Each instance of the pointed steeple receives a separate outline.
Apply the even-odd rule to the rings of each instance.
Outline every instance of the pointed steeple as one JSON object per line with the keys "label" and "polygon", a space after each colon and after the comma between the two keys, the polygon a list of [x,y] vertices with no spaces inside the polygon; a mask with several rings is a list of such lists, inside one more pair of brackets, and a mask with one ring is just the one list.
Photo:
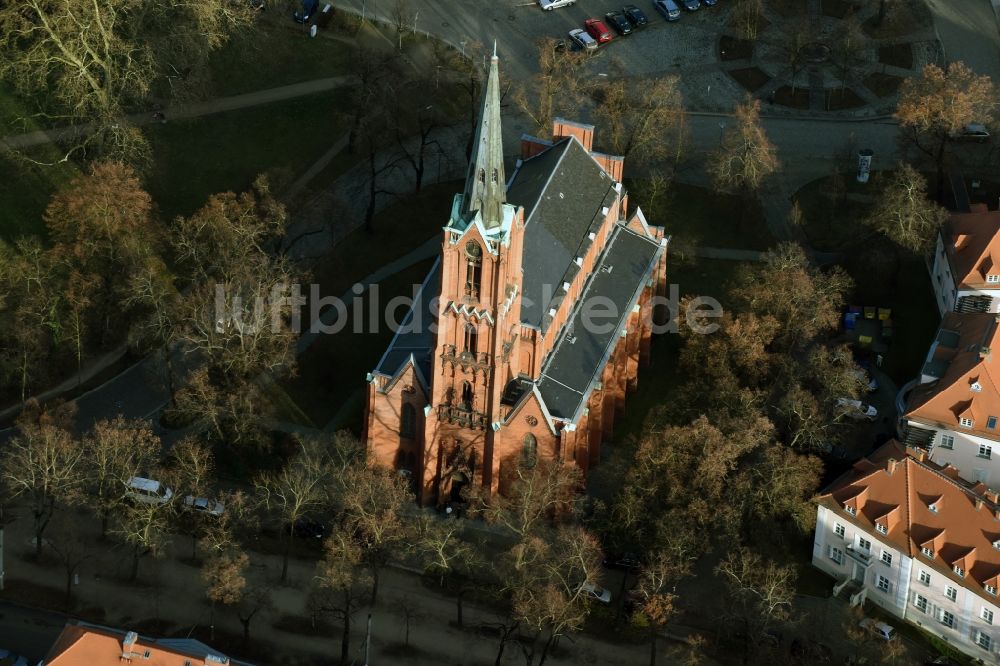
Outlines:
{"label": "pointed steeple", "polygon": [[505,181],[500,111],[498,60],[495,43],[491,61],[472,152],[464,195],[464,212],[470,214],[481,210],[483,224],[487,229],[499,227],[503,219],[503,205],[505,201]]}

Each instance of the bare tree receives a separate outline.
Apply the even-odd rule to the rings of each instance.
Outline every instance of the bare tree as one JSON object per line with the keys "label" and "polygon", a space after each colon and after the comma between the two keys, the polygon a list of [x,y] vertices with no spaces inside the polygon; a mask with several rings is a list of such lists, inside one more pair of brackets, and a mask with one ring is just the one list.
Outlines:
{"label": "bare tree", "polygon": [[744,663],[754,663],[769,629],[789,618],[794,592],[795,570],[791,565],[780,565],[764,559],[758,554],[744,547],[733,550],[716,568],[716,572],[727,583],[729,603],[725,607],[726,614],[743,629],[746,643],[744,654]]}
{"label": "bare tree", "polygon": [[57,538],[49,542],[50,550],[54,553],[65,573],[65,605],[68,609],[72,607],[73,601],[72,588],[80,567],[88,560],[94,557],[93,549],[86,541],[78,518],[64,513],[58,515],[55,519]]}
{"label": "bare tree", "polygon": [[394,470],[368,462],[351,467],[340,479],[336,493],[340,511],[339,524],[360,548],[362,560],[370,572],[372,581],[371,602],[373,606],[377,603],[381,571],[395,553],[402,548],[410,535],[409,522],[404,519],[403,512],[413,501],[408,480]]}
{"label": "bare tree", "polygon": [[744,197],[749,198],[750,194],[760,188],[766,178],[775,172],[779,167],[774,147],[768,138],[760,122],[760,102],[748,96],[744,103],[737,105],[733,121],[724,134],[720,150],[713,154],[708,165],[708,169],[718,187],[727,191],[739,191]]}
{"label": "bare tree", "polygon": [[110,516],[123,506],[131,477],[140,476],[153,465],[159,453],[160,441],[146,421],[133,421],[118,417],[111,420],[100,420],[83,439],[83,472],[85,497],[101,517],[101,536],[106,536]]}
{"label": "bare tree", "polygon": [[89,123],[95,134],[70,151],[95,142],[103,152],[132,159],[148,157],[148,145],[141,133],[127,122],[126,112],[146,101],[159,75],[170,69],[185,70],[204,66],[210,53],[223,45],[231,34],[249,25],[253,15],[249,3],[140,3],[133,0],[95,0],[83,4],[72,0],[28,0],[0,5],[0,75],[29,97],[44,101],[44,115],[53,120]]}
{"label": "bare tree", "polygon": [[52,424],[34,424],[21,421],[18,434],[6,445],[5,454],[0,461],[0,475],[12,496],[26,498],[32,514],[36,557],[41,554],[44,533],[59,504],[69,501],[79,492],[82,481],[83,455],[82,449],[67,430]]}
{"label": "bare tree", "polygon": [[311,606],[315,613],[331,614],[341,621],[341,656],[340,663],[347,664],[350,645],[353,616],[367,598],[364,590],[370,583],[369,576],[363,565],[363,552],[360,546],[346,534],[338,531],[327,539],[324,545],[324,557],[318,564],[315,579],[317,588],[311,598]]}
{"label": "bare tree", "polygon": [[737,0],[733,12],[731,20],[742,38],[751,41],[756,41],[758,37],[762,24],[763,18],[763,7],[762,0]]}
{"label": "bare tree", "polygon": [[919,150],[933,159],[936,169],[936,191],[938,200],[943,199],[944,165],[949,143],[970,123],[982,122],[992,116],[997,106],[994,84],[988,76],[976,74],[961,62],[953,62],[944,69],[934,64],[927,64],[919,77],[907,78],[901,86],[895,117],[906,132],[909,141]]}
{"label": "bare tree", "polygon": [[920,255],[925,255],[932,251],[939,231],[948,217],[948,211],[926,197],[927,183],[923,176],[911,166],[900,162],[896,171],[886,183],[865,223],[892,240],[895,245]]}
{"label": "bare tree", "polygon": [[204,562],[201,573],[202,580],[206,586],[206,595],[211,602],[210,627],[211,637],[214,641],[214,616],[216,604],[222,604],[228,606],[235,605],[241,601],[245,592],[247,585],[245,574],[249,564],[249,557],[243,552],[234,550],[217,554]]}
{"label": "bare tree", "polygon": [[282,560],[281,583],[287,581],[288,561],[294,537],[296,523],[327,506],[329,499],[327,485],[332,469],[329,458],[322,443],[313,439],[306,439],[300,444],[299,448],[280,471],[261,475],[254,483],[262,505],[269,511],[284,533],[285,543]]}
{"label": "bare tree", "polygon": [[395,0],[390,15],[393,27],[395,28],[397,35],[397,50],[402,53],[402,40],[405,33],[414,31],[417,15],[412,9],[408,0]]}
{"label": "bare tree", "polygon": [[598,88],[599,102],[594,112],[597,123],[601,128],[601,136],[610,152],[643,164],[668,160],[675,168],[683,155],[686,142],[686,118],[679,86],[679,76],[667,75],[639,83],[618,77]]}
{"label": "bare tree", "polygon": [[132,560],[129,581],[133,582],[138,578],[140,562],[145,556],[160,557],[169,537],[169,526],[175,507],[173,502],[146,501],[133,501],[125,504],[119,515],[119,522],[116,528],[116,533],[132,550]]}
{"label": "bare tree", "polygon": [[527,85],[514,89],[514,103],[535,125],[535,134],[543,139],[551,136],[553,118],[578,108],[587,86],[587,80],[582,67],[585,57],[581,54],[556,50],[556,40],[548,37],[537,42],[538,62],[538,72]]}

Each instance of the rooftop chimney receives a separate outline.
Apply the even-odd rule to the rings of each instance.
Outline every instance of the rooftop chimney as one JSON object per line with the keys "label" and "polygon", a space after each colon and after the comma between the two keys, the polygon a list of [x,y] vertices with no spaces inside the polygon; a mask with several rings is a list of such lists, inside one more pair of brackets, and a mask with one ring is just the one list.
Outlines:
{"label": "rooftop chimney", "polygon": [[124,637],[122,643],[122,659],[127,660],[131,660],[133,653],[133,649],[138,641],[138,634],[133,631],[128,631]]}
{"label": "rooftop chimney", "polygon": [[890,476],[893,475],[899,462],[894,458],[890,458],[887,462],[887,472]]}

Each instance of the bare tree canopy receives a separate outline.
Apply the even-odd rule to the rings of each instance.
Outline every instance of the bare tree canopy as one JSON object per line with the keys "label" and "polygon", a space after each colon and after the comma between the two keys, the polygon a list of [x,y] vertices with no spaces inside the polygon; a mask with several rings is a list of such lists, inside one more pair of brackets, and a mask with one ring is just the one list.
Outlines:
{"label": "bare tree canopy", "polygon": [[535,75],[528,85],[516,88],[513,95],[515,104],[527,116],[535,126],[534,133],[541,138],[551,137],[552,122],[555,117],[566,114],[578,108],[586,86],[586,75],[582,67],[585,58],[584,54],[557,50],[557,41],[551,38],[544,38],[537,43],[539,73]]}
{"label": "bare tree canopy", "polygon": [[900,163],[882,190],[870,215],[865,219],[865,223],[884,235],[900,247],[921,255],[929,253],[934,247],[938,232],[948,217],[947,210],[927,198],[927,183],[923,175],[909,164]]}
{"label": "bare tree canopy", "polygon": [[150,3],[142,0],[95,0],[86,3],[75,0],[25,0],[0,5],[0,75],[25,94],[42,101],[42,113],[54,118],[91,123],[97,131],[92,137],[106,154],[132,159],[144,157],[148,148],[141,133],[125,121],[125,114],[142,106],[159,77],[165,74],[192,73],[204,66],[209,53],[224,44],[233,33],[249,25],[253,15],[250,2],[165,0]]}
{"label": "bare tree canopy", "polygon": [[680,78],[674,74],[639,82],[617,77],[599,88],[599,102],[594,112],[595,120],[601,131],[600,136],[609,153],[627,158],[640,163],[668,160],[675,164],[682,158],[686,141],[686,119],[679,84]]}
{"label": "bare tree canopy", "polygon": [[948,142],[968,124],[987,122],[994,115],[997,105],[993,82],[988,76],[976,74],[962,62],[954,62],[943,69],[935,64],[926,64],[919,77],[906,78],[900,88],[900,95],[895,116],[903,128],[908,131],[910,143],[934,160],[937,171],[936,198],[941,199],[943,192],[943,174]]}
{"label": "bare tree canopy", "polygon": [[718,187],[728,191],[738,190],[746,192],[757,190],[762,184],[764,180],[779,168],[779,164],[774,147],[768,138],[760,122],[760,101],[748,97],[745,102],[736,106],[734,118],[724,133],[720,149],[712,156],[708,168]]}

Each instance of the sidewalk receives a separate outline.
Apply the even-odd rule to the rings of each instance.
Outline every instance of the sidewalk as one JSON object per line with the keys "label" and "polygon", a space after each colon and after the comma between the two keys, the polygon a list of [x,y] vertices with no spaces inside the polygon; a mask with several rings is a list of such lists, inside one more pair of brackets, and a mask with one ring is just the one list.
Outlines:
{"label": "sidewalk", "polygon": [[[246,108],[318,93],[349,85],[357,80],[352,76],[339,76],[312,80],[295,84],[233,96],[213,99],[191,104],[172,106],[162,110],[167,121],[192,118]],[[86,124],[1,137],[0,142],[10,149],[16,150],[58,141],[86,136],[94,131],[93,125]],[[132,114],[127,117],[130,123],[139,126],[156,123],[152,111]]]}
{"label": "sidewalk", "polygon": [[[372,617],[372,663],[402,663],[422,665],[494,663],[499,642],[485,627],[496,624],[499,618],[491,609],[466,601],[464,607],[465,630],[455,629],[450,622],[456,615],[455,601],[409,571],[390,568],[381,573],[379,605]],[[97,544],[104,551],[82,565],[74,591],[78,608],[104,609],[97,621],[124,629],[140,628],[159,618],[170,627],[169,633],[186,634],[209,624],[211,609],[205,597],[199,569],[176,559],[191,554],[189,537],[176,534],[160,560],[143,559],[138,584],[120,582],[129,572],[130,556],[127,548]],[[261,664],[333,664],[340,649],[340,627],[324,624],[313,630],[305,600],[314,575],[315,560],[294,558],[289,562],[289,585],[276,583],[281,566],[280,556],[251,553],[251,581],[271,587],[272,607],[261,611],[251,624],[251,641],[248,655],[233,654]],[[32,603],[37,604],[50,595],[61,599],[64,576],[61,568],[41,566],[24,560],[22,555],[31,550],[30,517],[23,511],[17,521],[7,526],[7,590],[0,598],[9,598],[10,591],[27,581],[37,592]],[[556,665],[596,664],[630,666],[648,660],[648,644],[608,643],[587,635],[579,634],[561,642],[559,650],[549,658]],[[231,608],[217,607],[214,616],[218,649],[226,651],[226,639],[242,636],[242,628]],[[351,644],[351,657],[361,656],[367,609],[361,609],[355,616]],[[87,532],[88,544],[97,537],[100,521],[89,515],[80,519]],[[501,664],[521,664],[524,660],[515,643],[509,645]],[[410,617],[410,648],[402,649],[407,613]],[[48,538],[59,538],[54,531]]]}

